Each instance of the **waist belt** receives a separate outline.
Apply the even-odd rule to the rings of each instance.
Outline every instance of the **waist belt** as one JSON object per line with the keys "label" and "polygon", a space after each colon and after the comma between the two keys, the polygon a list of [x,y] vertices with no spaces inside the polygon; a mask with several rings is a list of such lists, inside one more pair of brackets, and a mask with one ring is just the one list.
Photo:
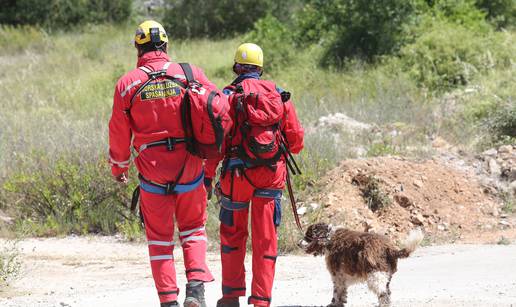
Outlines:
{"label": "waist belt", "polygon": [[204,170],[199,176],[189,183],[183,184],[170,183],[164,184],[157,183],[146,179],[143,176],[139,175],[140,181],[140,188],[145,191],[150,193],[163,195],[178,194],[186,193],[194,190],[203,182],[204,176]]}
{"label": "waist belt", "polygon": [[253,164],[246,162],[239,158],[229,158],[231,159],[227,159],[224,163],[224,171],[229,170],[231,170],[235,168],[242,168],[240,167],[246,168],[250,168],[254,166]]}
{"label": "waist belt", "polygon": [[[246,209],[249,207],[249,202],[237,201],[233,201],[229,196],[222,194],[220,201],[220,205],[224,208],[228,210],[235,211]],[[253,196],[261,198],[281,199],[282,194],[282,190],[274,189],[256,189],[253,194]]]}
{"label": "waist belt", "polygon": [[167,150],[171,151],[175,149],[175,145],[179,143],[183,143],[186,142],[186,138],[176,138],[170,137],[172,138],[168,138],[161,140],[149,143],[144,144],[139,147],[139,152],[141,152],[146,149],[149,148],[157,146],[166,146]]}

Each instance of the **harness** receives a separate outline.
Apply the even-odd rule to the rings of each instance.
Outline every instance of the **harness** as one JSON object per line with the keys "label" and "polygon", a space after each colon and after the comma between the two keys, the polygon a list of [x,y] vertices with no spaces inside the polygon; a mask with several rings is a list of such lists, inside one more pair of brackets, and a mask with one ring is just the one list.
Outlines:
{"label": "harness", "polygon": [[[139,215],[142,225],[144,224],[143,216],[139,207],[140,189],[150,193],[162,195],[183,194],[194,190],[203,182],[204,176],[204,171],[191,182],[183,184],[178,183],[183,175],[189,156],[188,152],[182,167],[174,181],[165,183],[164,184],[155,182],[144,177],[143,175],[139,174],[140,183],[133,191],[130,210],[134,214],[138,206],[139,210]],[[130,115],[130,111],[135,99],[144,89],[149,83],[159,78],[165,78],[175,83],[184,89],[188,88],[181,80],[189,81],[188,77],[193,75],[190,66],[184,62],[179,64],[186,75],[177,75],[171,76],[167,74],[167,70],[172,63],[167,61],[163,66],[161,70],[153,71],[145,66],[137,67],[147,74],[148,78],[138,89],[131,98],[129,108],[125,110],[126,114]],[[165,146],[169,152],[176,149],[176,144],[189,142],[186,137],[169,137],[164,139],[140,145],[138,152],[154,147],[161,146]]]}

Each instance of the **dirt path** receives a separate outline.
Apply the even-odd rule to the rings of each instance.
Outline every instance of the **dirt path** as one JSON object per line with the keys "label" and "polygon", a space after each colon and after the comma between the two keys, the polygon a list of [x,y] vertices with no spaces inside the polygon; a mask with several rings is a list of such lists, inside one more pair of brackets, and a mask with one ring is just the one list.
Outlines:
{"label": "dirt path", "polygon": [[[0,292],[0,306],[10,307],[17,306],[88,306],[103,307],[122,306],[127,307],[158,306],[148,263],[146,247],[142,245],[121,243],[114,238],[81,238],[73,237],[61,239],[31,239],[20,243],[24,262],[23,275],[8,292]],[[516,245],[501,246],[497,245],[446,245],[419,249],[412,258],[400,261],[399,271],[392,281],[393,306],[516,306]],[[273,297],[273,306],[319,306],[329,304],[331,292],[330,278],[321,258],[298,256],[283,256],[278,258],[278,268]],[[218,254],[209,254],[209,264],[218,280],[207,286],[208,306],[213,306],[219,295],[220,269]],[[351,288],[349,298],[350,306],[372,306],[376,299],[362,285]],[[176,251],[179,268],[182,264],[182,252]],[[184,285],[184,277],[180,274],[180,284]]]}

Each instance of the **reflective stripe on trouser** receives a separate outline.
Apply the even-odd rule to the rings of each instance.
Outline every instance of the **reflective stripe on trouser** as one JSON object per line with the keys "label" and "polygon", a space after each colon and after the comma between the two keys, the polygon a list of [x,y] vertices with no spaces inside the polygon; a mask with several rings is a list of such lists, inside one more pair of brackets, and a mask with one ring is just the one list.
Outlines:
{"label": "reflective stripe on trouser", "polygon": [[275,270],[275,261],[277,253],[277,240],[276,225],[274,220],[276,205],[280,202],[273,198],[251,197],[251,208],[232,211],[232,222],[229,226],[222,221],[220,226],[221,246],[222,276],[222,289],[224,297],[236,297],[245,295],[245,271],[244,264],[245,250],[248,233],[248,220],[249,210],[251,210],[251,217],[253,272],[253,276],[250,301],[254,304],[266,306],[270,306],[270,301],[256,300],[252,297],[265,298],[271,299],[271,295]]}
{"label": "reflective stripe on trouser", "polygon": [[180,232],[196,230],[190,233],[197,236],[204,236],[204,240],[191,240],[181,245],[178,241],[174,243],[183,248],[185,268],[187,272],[187,278],[205,281],[212,281],[213,277],[206,265],[206,237],[202,229],[206,221],[206,197],[203,184],[196,189],[191,192],[172,195],[162,195],[141,191],[141,207],[144,218],[151,268],[157,291],[161,302],[167,302],[176,300],[179,292],[176,281],[176,272],[173,254],[174,244],[173,239],[174,235],[174,216]]}

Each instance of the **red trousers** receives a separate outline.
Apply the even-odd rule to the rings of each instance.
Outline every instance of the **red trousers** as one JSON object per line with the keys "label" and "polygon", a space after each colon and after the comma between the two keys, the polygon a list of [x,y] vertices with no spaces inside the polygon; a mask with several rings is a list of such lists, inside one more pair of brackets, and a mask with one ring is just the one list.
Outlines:
{"label": "red trousers", "polygon": [[270,306],[277,253],[277,232],[276,228],[279,224],[281,219],[281,189],[275,188],[257,188],[237,172],[232,174],[228,170],[221,180],[221,189],[222,195],[220,217],[221,222],[220,229],[222,270],[222,291],[224,297],[234,297],[245,296],[246,292],[244,259],[246,252],[246,243],[248,236],[248,228],[249,210],[251,217],[252,245],[252,268],[253,276],[250,296],[248,302],[257,306]]}
{"label": "red trousers", "polygon": [[167,195],[162,195],[151,193],[141,190],[141,208],[145,224],[152,273],[158,293],[160,302],[168,302],[177,300],[179,289],[176,282],[176,272],[174,263],[173,250],[175,245],[174,238],[174,218],[179,231],[180,244],[183,250],[185,271],[188,281],[195,280],[208,282],[214,280],[206,264],[207,237],[205,230],[205,223],[207,218],[206,207],[206,198],[205,187],[201,184],[195,190],[181,194]]}

